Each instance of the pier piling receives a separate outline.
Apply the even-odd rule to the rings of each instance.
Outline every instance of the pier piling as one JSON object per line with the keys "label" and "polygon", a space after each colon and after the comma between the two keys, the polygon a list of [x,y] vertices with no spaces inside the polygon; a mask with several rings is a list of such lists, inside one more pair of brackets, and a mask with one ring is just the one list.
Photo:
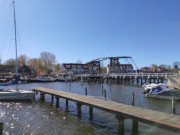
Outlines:
{"label": "pier piling", "polygon": [[59,98],[60,97],[56,96],[56,107],[59,107]]}
{"label": "pier piling", "polygon": [[54,95],[51,95],[51,101],[53,105],[54,102]]}
{"label": "pier piling", "polygon": [[87,95],[87,86],[85,89],[85,95]]}
{"label": "pier piling", "polygon": [[135,120],[133,120],[133,121],[132,125],[133,123],[132,128],[132,135],[138,135],[138,122]]}
{"label": "pier piling", "polygon": [[0,135],[3,135],[3,122],[0,122]]}
{"label": "pier piling", "polygon": [[106,89],[104,89],[104,98],[106,101]]}
{"label": "pier piling", "polygon": [[80,119],[81,115],[81,104],[80,103],[76,103],[77,107],[77,115]]}
{"label": "pier piling", "polygon": [[93,107],[91,106],[89,106],[89,120],[92,121],[93,119]]}
{"label": "pier piling", "polygon": [[172,111],[174,115],[175,113],[175,98],[172,98]]}
{"label": "pier piling", "polygon": [[45,99],[45,93],[41,92],[40,95],[41,100],[44,101]]}
{"label": "pier piling", "polygon": [[68,99],[66,99],[66,106],[68,109]]}
{"label": "pier piling", "polygon": [[125,118],[121,116],[117,115],[116,116],[116,120],[117,118],[119,123],[118,130],[118,134],[120,135],[124,135],[124,120]]}
{"label": "pier piling", "polygon": [[134,93],[132,93],[132,106],[134,106]]}

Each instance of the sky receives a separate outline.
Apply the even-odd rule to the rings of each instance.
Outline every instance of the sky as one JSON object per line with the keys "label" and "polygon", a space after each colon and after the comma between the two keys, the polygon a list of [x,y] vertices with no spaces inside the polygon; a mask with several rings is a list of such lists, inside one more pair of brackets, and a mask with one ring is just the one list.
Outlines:
{"label": "sky", "polygon": [[[94,59],[104,57],[127,56],[131,56],[139,68],[153,64],[161,65],[160,64],[172,65],[173,62],[180,61],[180,0],[102,0],[15,0],[18,42],[18,56],[24,54],[30,58],[36,58],[40,57],[40,53],[44,51],[55,54],[58,63],[74,63],[80,60],[85,63]],[[10,58],[15,58],[14,43],[13,12],[12,0],[0,0],[0,54],[3,61],[4,61]],[[110,62],[106,61],[105,65]]]}

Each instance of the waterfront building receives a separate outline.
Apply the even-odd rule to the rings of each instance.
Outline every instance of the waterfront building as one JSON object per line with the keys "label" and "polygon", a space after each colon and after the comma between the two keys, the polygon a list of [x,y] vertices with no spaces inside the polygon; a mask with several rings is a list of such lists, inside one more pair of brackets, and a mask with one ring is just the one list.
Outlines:
{"label": "waterfront building", "polygon": [[[0,78],[2,79],[6,79],[13,78],[14,74],[15,76],[16,70],[16,66],[14,65],[0,65]],[[33,73],[33,71],[29,66],[23,65],[19,66],[18,65],[18,70],[19,76],[23,77],[27,76],[31,76]]]}
{"label": "waterfront building", "polygon": [[61,69],[64,74],[67,74],[73,76],[71,75],[78,74],[88,74],[89,72],[89,68],[87,64],[83,64],[71,63],[63,63]]}

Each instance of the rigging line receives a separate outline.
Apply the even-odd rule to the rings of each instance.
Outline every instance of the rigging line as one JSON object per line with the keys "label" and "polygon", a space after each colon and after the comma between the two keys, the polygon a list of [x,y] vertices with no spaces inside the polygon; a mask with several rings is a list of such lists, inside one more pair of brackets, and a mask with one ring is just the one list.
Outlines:
{"label": "rigging line", "polygon": [[[11,48],[12,40],[11,38],[9,44],[8,49],[10,53],[6,54],[8,55],[9,58],[11,53],[12,55],[12,51],[13,52]],[[11,37],[13,34],[12,32]]]}
{"label": "rigging line", "polygon": [[12,23],[11,22],[11,17],[13,16],[10,15],[6,29],[5,28],[6,31],[3,42],[4,46],[6,45],[8,39],[8,35],[9,35],[11,31],[11,27]]}
{"label": "rigging line", "polygon": [[[10,4],[9,8],[6,20],[7,20],[7,23],[5,25],[5,29],[4,30],[6,30],[7,29],[10,22],[9,20],[10,20],[11,13],[12,9],[11,11],[11,6]],[[3,38],[3,33],[2,35],[2,39],[6,39],[5,38],[5,36],[7,32],[6,31]],[[3,26],[3,24],[1,25]],[[2,28],[3,31],[3,27]],[[5,40],[1,40],[3,41]],[[4,42],[2,42],[2,43],[3,43]]]}
{"label": "rigging line", "polygon": [[6,23],[5,29],[5,33],[2,41],[4,42],[2,42],[4,46],[3,45],[3,50],[2,50],[3,52],[6,45],[8,38],[8,36],[10,33],[11,32],[10,25],[13,25],[9,22],[13,22],[11,20],[12,16],[11,12],[13,11],[11,10],[8,15],[8,23]]}
{"label": "rigging line", "polygon": [[[20,51],[24,50],[23,49],[23,43],[21,39],[21,37],[19,33],[18,25],[16,23],[17,35],[17,39],[19,37],[19,41],[20,45],[19,43],[19,47],[21,50]],[[20,55],[20,52],[19,53]],[[18,41],[18,40],[17,40],[17,41]]]}
{"label": "rigging line", "polygon": [[[4,42],[3,51],[2,49],[2,54],[6,53],[5,52],[4,50],[5,50],[6,47],[7,49],[7,44],[10,43],[8,42],[12,40],[11,36],[12,37],[13,33],[13,29],[12,31],[13,26],[11,24],[11,28],[10,28],[8,33],[10,33],[6,35],[11,35],[10,36],[10,38],[6,38],[6,40]],[[9,36],[7,36],[7,37],[8,37]],[[10,44],[9,45],[10,47]]]}
{"label": "rigging line", "polygon": [[[2,35],[3,31],[3,27],[4,29],[3,25],[3,21],[1,21],[0,30],[0,39],[1,39],[2,36],[2,39],[3,39],[3,33]],[[12,4],[12,2],[9,6],[8,15],[7,16],[7,20],[8,20],[10,13],[11,8],[10,8]],[[1,40],[0,40],[2,43],[3,40]],[[7,27],[7,22],[6,25]],[[3,20],[2,18],[1,20]],[[2,32],[2,33],[1,34],[1,32]]]}

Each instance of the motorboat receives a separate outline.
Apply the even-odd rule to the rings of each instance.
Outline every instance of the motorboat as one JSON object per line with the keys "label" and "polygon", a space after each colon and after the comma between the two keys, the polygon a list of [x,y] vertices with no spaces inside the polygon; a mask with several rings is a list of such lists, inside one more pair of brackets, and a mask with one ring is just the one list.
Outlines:
{"label": "motorboat", "polygon": [[142,86],[144,89],[144,95],[145,93],[149,93],[149,91],[150,91],[152,87],[159,86],[166,86],[167,88],[167,84],[162,83],[156,84],[157,83],[152,83],[150,84],[145,84]]}
{"label": "motorboat", "polygon": [[179,91],[173,89],[169,89],[166,84],[148,84],[150,85],[146,85],[145,88],[144,92],[145,96],[145,97],[156,98],[161,99],[165,99],[172,100],[173,97],[175,100],[180,100],[180,92],[177,92]]}

